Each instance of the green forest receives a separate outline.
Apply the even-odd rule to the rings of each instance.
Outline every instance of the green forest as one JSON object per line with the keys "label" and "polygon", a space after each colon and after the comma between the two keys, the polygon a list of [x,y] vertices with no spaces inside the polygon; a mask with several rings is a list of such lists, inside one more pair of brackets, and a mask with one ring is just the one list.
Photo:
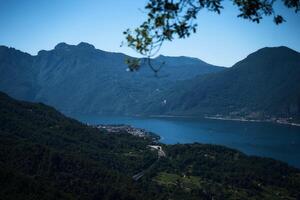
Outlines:
{"label": "green forest", "polygon": [[[135,137],[125,132],[121,133],[113,133],[88,126],[75,120],[66,117],[51,107],[42,104],[30,103],[15,100],[1,92],[0,100],[0,199],[109,199],[113,200],[122,199],[242,199],[300,199],[300,170],[289,166],[282,162],[271,159],[249,156],[237,151],[222,146],[201,144],[184,144],[168,145],[160,144],[166,153],[166,157],[158,157],[157,152],[150,149],[148,145],[153,143],[152,137]],[[142,171],[145,175],[135,181],[132,176]]]}

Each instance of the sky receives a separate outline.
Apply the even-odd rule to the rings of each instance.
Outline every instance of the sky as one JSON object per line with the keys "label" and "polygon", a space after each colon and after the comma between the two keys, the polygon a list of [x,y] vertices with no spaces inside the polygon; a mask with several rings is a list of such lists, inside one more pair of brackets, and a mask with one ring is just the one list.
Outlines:
{"label": "sky", "polygon": [[[0,45],[12,47],[36,56],[39,50],[49,50],[54,48],[57,43],[64,42],[71,44],[77,44],[83,41],[93,44],[98,49],[114,52],[121,52],[133,56],[141,57],[135,51],[125,46],[119,46],[125,39],[122,32],[128,28],[134,28],[141,24],[147,17],[143,9],[148,0],[0,0]],[[237,17],[238,11],[230,1],[225,1],[225,7],[220,15],[203,10],[200,13],[197,20],[198,24],[198,32],[187,39],[182,40],[176,39],[174,41],[165,43],[159,53],[168,56],[186,56],[195,57],[211,64],[229,67],[245,57],[249,54],[263,47],[286,46],[300,52],[300,13],[296,14],[293,10],[287,9],[278,2],[275,8],[278,14],[282,14],[285,18],[287,22],[279,26],[274,24],[272,17],[267,17],[259,25]]]}

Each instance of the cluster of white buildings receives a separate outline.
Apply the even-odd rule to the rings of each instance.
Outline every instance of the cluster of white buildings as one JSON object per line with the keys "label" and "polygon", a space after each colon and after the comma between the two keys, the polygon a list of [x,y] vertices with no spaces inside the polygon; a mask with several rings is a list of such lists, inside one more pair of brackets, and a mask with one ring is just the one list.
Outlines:
{"label": "cluster of white buildings", "polygon": [[144,137],[147,136],[147,131],[143,129],[137,128],[135,128],[129,125],[97,125],[96,127],[100,129],[104,129],[112,133],[117,133],[126,132],[132,135],[140,137]]}

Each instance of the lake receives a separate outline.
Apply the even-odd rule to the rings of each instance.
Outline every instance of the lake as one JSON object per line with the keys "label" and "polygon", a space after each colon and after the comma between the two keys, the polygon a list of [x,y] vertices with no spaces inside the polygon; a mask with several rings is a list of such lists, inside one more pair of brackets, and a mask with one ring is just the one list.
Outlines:
{"label": "lake", "polygon": [[165,118],[150,118],[128,117],[114,117],[92,116],[72,116],[81,121],[90,124],[128,124],[133,126],[151,131],[161,136],[161,142],[166,144],[185,143],[190,143],[197,142],[201,143],[218,144],[239,150],[249,155],[256,155],[265,157],[269,157],[286,162],[293,166],[300,168],[300,127],[263,122],[247,122],[229,121],[195,118],[177,118],[173,117]]}

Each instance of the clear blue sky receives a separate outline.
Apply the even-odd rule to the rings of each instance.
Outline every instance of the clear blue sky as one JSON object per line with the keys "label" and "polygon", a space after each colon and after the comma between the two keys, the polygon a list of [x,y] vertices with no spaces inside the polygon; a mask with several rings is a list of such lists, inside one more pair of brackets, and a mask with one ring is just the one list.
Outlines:
{"label": "clear blue sky", "polygon": [[[48,50],[53,48],[58,42],[65,42],[71,44],[77,44],[82,41],[93,44],[96,48],[108,51],[121,52],[134,56],[139,56],[134,51],[126,47],[120,47],[121,42],[125,39],[122,33],[126,28],[133,28],[137,26],[144,20],[146,16],[141,10],[148,0],[18,0],[0,0],[0,45],[10,46],[35,55],[39,50],[44,49]],[[250,53],[260,48],[267,46],[278,46],[285,45],[300,52],[300,13],[296,14],[291,10],[286,9],[282,6],[277,6],[278,13],[284,15],[287,22],[277,27],[273,22],[271,18],[266,18],[259,24],[252,23],[236,17],[238,13],[237,9],[233,7],[229,1],[226,1],[226,6],[221,15],[204,11],[202,11],[198,19],[199,27],[198,33],[185,40],[176,40],[171,43],[166,43],[161,50],[161,54],[173,56],[187,56],[196,57],[214,65],[230,66],[247,56]]]}

